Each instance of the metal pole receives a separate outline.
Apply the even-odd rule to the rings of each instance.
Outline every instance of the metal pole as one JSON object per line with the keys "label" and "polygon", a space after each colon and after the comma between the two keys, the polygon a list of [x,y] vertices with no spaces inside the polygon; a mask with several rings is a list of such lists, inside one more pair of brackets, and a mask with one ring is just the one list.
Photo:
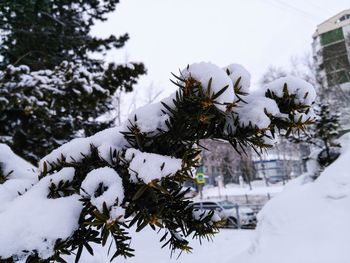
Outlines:
{"label": "metal pole", "polygon": [[240,230],[241,226],[240,219],[239,210],[239,206],[237,203],[236,205],[235,209],[236,208],[237,222],[237,226]]}

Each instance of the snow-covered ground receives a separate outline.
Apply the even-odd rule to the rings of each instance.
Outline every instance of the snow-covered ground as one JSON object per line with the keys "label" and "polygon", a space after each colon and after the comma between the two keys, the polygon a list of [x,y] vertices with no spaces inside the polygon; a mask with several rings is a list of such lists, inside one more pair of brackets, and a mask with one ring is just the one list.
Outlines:
{"label": "snow-covered ground", "polygon": [[[149,228],[145,228],[144,231],[139,232],[132,235],[132,245],[135,250],[135,257],[125,259],[121,257],[112,261],[112,263],[147,263],[151,262],[156,263],[165,263],[169,262],[184,263],[198,263],[229,262],[231,258],[236,256],[246,250],[251,242],[253,230],[237,230],[223,229],[216,235],[212,241],[203,240],[202,245],[196,240],[192,240],[190,244],[193,248],[193,252],[188,254],[184,253],[177,259],[178,253],[176,253],[170,258],[170,250],[166,248],[161,249],[161,243],[158,242],[161,236]],[[107,248],[102,249],[98,248],[93,257],[86,253],[82,257],[80,262],[87,263],[105,263],[110,262],[106,253]]]}
{"label": "snow-covered ground", "polygon": [[232,258],[232,262],[257,263],[296,263],[350,263],[350,252],[349,248],[350,240],[350,149],[350,133],[341,138],[342,154],[336,161],[324,170],[316,181],[312,182],[305,176],[298,178],[285,187],[283,192],[266,204],[258,216],[258,226],[254,234],[253,242],[249,248],[238,257]]}

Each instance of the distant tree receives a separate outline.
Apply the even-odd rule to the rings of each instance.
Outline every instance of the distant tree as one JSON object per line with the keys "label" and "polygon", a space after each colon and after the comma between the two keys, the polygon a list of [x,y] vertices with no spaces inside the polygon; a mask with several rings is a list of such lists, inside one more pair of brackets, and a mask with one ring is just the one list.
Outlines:
{"label": "distant tree", "polygon": [[114,120],[97,121],[96,118],[112,110],[113,106],[113,97],[121,92],[131,92],[140,75],[145,73],[144,65],[140,63],[117,64],[113,63],[106,65],[102,59],[95,58],[113,48],[122,48],[128,38],[127,34],[118,38],[112,35],[105,39],[91,36],[90,32],[93,25],[98,21],[106,21],[105,15],[115,10],[118,0],[102,1],[89,1],[85,0],[61,1],[57,0],[47,1],[42,0],[28,1],[14,0],[16,1],[1,1],[0,6],[0,54],[1,58],[0,67],[0,141],[9,144],[16,153],[34,163],[58,146],[76,137],[87,136],[112,125]]}
{"label": "distant tree", "polygon": [[318,117],[316,123],[308,128],[307,135],[302,135],[293,139],[297,142],[303,142],[311,144],[318,149],[317,153],[317,161],[321,169],[327,166],[337,159],[340,154],[339,152],[340,144],[335,141],[339,136],[340,129],[339,120],[339,113],[331,111],[328,104],[319,104],[315,108],[315,112]]}
{"label": "distant tree", "polygon": [[286,71],[280,67],[277,67],[270,65],[268,69],[263,75],[260,80],[260,85],[264,86],[265,84],[270,83],[270,82],[279,78],[284,77],[288,75]]}
{"label": "distant tree", "polygon": [[224,184],[233,183],[239,183],[239,178],[241,175],[245,182],[249,183],[254,177],[253,164],[251,154],[249,148],[245,149],[246,154],[241,154],[234,150],[231,145],[227,142],[215,140],[205,140],[201,143],[207,150],[203,150],[201,155],[203,164],[208,170],[212,170],[213,168],[219,172],[211,175],[215,176],[222,175]]}

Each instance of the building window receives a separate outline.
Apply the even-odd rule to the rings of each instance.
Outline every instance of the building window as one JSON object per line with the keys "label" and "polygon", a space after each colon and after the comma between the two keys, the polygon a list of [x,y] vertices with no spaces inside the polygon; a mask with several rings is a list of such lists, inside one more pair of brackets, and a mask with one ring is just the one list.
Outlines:
{"label": "building window", "polygon": [[325,45],[338,41],[344,40],[344,36],[342,28],[339,28],[325,33],[320,35],[321,39],[321,45]]}
{"label": "building window", "polygon": [[344,21],[348,19],[350,19],[350,14],[346,14],[344,15],[340,18],[339,19],[337,22],[339,23],[340,22]]}

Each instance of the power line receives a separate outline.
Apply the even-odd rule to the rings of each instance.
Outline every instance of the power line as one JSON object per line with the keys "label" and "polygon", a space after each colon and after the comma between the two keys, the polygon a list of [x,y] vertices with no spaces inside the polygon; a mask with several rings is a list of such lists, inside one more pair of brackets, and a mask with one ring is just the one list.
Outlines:
{"label": "power line", "polygon": [[280,7],[282,6],[295,11],[302,15],[306,18],[311,20],[319,22],[319,20],[320,18],[299,8],[289,4],[280,0],[269,0],[280,5],[278,6]]}
{"label": "power line", "polygon": [[305,2],[307,3],[315,8],[316,8],[321,11],[325,14],[329,15],[327,14],[330,12],[319,5],[314,3],[315,2],[307,1]]}

